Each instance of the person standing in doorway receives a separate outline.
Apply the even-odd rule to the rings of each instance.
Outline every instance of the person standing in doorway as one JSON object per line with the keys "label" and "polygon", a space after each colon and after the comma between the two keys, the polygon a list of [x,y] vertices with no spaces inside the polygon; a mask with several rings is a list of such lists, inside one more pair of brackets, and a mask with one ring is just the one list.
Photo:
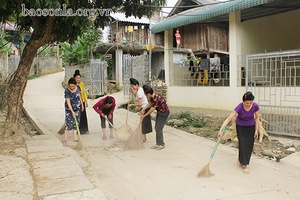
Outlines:
{"label": "person standing in doorway", "polygon": [[237,162],[239,166],[243,167],[243,172],[247,174],[249,173],[248,164],[249,166],[251,155],[253,150],[254,142],[258,137],[259,114],[258,112],[259,108],[258,104],[254,102],[254,95],[250,92],[246,92],[242,98],[242,102],[237,105],[234,110],[223,123],[220,129],[218,136],[221,137],[222,135],[221,130],[236,116],[236,128],[239,144],[239,153]]}
{"label": "person standing in doorway", "polygon": [[80,125],[79,123],[80,133],[83,134],[89,134],[88,123],[86,109],[88,106],[88,104],[86,92],[84,83],[81,80],[81,75],[79,70],[75,70],[75,72],[73,76],[75,78],[76,82],[79,87],[81,91],[81,97],[83,104],[83,111],[81,112],[80,119]]}
{"label": "person standing in doorway", "polygon": [[109,123],[110,133],[110,139],[112,139],[114,138],[113,131],[113,127],[114,126],[110,125],[113,124],[113,113],[116,105],[115,100],[112,96],[107,96],[104,98],[99,100],[93,107],[94,110],[100,115],[102,132],[103,136],[102,137],[103,140],[106,140],[106,118],[107,118],[111,124],[110,124]]}
{"label": "person standing in doorway", "polygon": [[[153,146],[152,149],[160,150],[165,148],[164,138],[163,135],[163,131],[164,125],[165,125],[170,112],[165,98],[162,95],[154,93],[153,89],[150,87],[144,84],[143,89],[146,96],[146,97],[150,99],[150,101],[141,111],[141,118],[142,120],[156,110],[157,112],[155,123],[156,139],[156,145]],[[147,112],[144,111],[147,109],[149,108],[151,109]]]}
{"label": "person standing in doorway", "polygon": [[175,35],[177,46],[177,48],[180,48],[181,47],[180,43],[181,39],[181,36],[178,29],[177,28]]}
{"label": "person standing in doorway", "polygon": [[[138,106],[142,109],[141,110],[147,106],[148,102],[147,98],[142,87],[140,87],[139,83],[136,79],[132,78],[130,78],[130,84],[131,86],[129,90],[136,98],[136,101],[132,104],[128,104],[128,109],[133,106]],[[143,142],[146,142],[147,139],[146,134],[150,133],[152,132],[151,115],[149,115],[145,117],[142,122],[142,126]],[[143,111],[146,113],[151,109],[149,108],[148,108]]]}
{"label": "person standing in doorway", "polygon": [[68,132],[72,130],[73,130],[73,141],[75,142],[79,141],[77,139],[77,129],[74,117],[76,117],[79,124],[80,120],[80,109],[83,109],[83,106],[80,94],[80,90],[74,78],[73,77],[68,80],[68,86],[65,90],[64,94],[65,98],[65,122],[66,124],[64,134],[64,140],[61,142],[66,145],[68,137]]}

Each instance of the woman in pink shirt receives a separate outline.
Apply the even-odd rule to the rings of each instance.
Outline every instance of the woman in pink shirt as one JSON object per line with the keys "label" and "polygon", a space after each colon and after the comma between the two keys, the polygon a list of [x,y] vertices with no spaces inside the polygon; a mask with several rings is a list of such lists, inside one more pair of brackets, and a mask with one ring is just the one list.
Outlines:
{"label": "woman in pink shirt", "polygon": [[[94,110],[100,115],[102,132],[103,136],[102,139],[105,140],[106,140],[106,118],[105,120],[106,116],[112,125],[113,123],[113,113],[116,105],[115,100],[112,96],[107,96],[104,98],[99,100],[93,107]],[[112,139],[114,138],[113,133],[113,128],[109,123],[110,133],[110,139]]]}

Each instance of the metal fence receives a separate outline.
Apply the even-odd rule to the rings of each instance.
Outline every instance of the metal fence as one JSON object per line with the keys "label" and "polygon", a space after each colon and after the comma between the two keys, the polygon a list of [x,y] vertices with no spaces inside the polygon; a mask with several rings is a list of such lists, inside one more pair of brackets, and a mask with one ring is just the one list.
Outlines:
{"label": "metal fence", "polygon": [[256,100],[259,104],[261,109],[262,117],[270,123],[266,125],[266,130],[271,133],[290,136],[296,136],[300,137],[300,58],[300,50],[291,50],[293,51],[288,51],[249,55],[246,58],[246,74],[245,81],[247,84],[247,89],[253,92],[256,96]]}
{"label": "metal fence", "polygon": [[[201,68],[201,64],[197,65],[193,65],[196,63],[191,64],[179,63],[173,64],[170,68],[170,85],[173,86],[229,86],[230,79],[229,72],[229,63],[227,64],[220,64],[220,62],[218,62],[218,64],[210,62],[210,64],[208,64],[206,68]],[[201,60],[200,64],[203,61]],[[206,59],[204,60],[208,60],[210,59]]]}
{"label": "metal fence", "polygon": [[149,83],[149,68],[148,55],[146,55],[134,56],[129,54],[125,54],[124,56],[123,54],[123,65],[122,69],[124,88],[124,94],[125,96],[129,95],[129,91],[130,85],[129,79],[132,77],[138,80],[141,87],[144,83],[145,84]]}
{"label": "metal fence", "polygon": [[92,60],[90,61],[91,79],[91,95],[103,95],[106,91],[107,93],[107,66],[106,62],[102,62],[99,60]]}

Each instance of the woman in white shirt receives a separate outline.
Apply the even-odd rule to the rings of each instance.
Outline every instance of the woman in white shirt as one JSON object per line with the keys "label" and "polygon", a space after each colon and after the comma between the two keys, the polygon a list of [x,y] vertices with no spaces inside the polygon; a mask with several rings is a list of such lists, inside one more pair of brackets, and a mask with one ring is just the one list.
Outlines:
{"label": "woman in white shirt", "polygon": [[[145,95],[142,87],[139,86],[139,82],[135,79],[134,78],[130,78],[130,84],[131,86],[129,90],[136,98],[136,100],[134,104],[128,104],[128,109],[133,106],[139,106],[141,109],[142,110],[148,103],[147,97]],[[151,115],[145,117],[142,122],[142,127],[143,141],[146,142],[147,138],[146,139],[146,134],[151,133],[152,131]],[[150,108],[145,110],[145,113],[148,112]]]}

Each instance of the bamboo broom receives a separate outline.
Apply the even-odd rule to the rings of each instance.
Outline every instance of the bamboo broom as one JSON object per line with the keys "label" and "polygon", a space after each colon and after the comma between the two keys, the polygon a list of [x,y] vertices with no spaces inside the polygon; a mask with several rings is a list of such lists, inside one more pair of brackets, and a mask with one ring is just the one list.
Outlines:
{"label": "bamboo broom", "polygon": [[[127,106],[127,108],[126,119],[125,124],[117,129],[117,135],[120,140],[125,141],[126,141],[132,132],[132,130],[128,123],[128,114],[129,110]],[[130,96],[129,94],[129,98],[130,100]],[[129,99],[128,103],[129,105],[129,101],[130,101]]]}
{"label": "bamboo broom", "polygon": [[203,168],[199,171],[197,176],[199,177],[201,176],[205,176],[207,177],[215,175],[210,171],[209,166],[213,158],[219,144],[222,136],[224,135],[225,130],[226,132],[226,128],[225,126],[222,130],[222,135],[221,137],[218,137],[218,139],[212,152],[208,162],[207,164],[203,166]]}
{"label": "bamboo broom", "polygon": [[79,127],[76,116],[74,116],[74,118],[77,130],[78,136],[78,141],[75,147],[73,148],[80,150],[81,150],[83,145],[82,144],[81,136],[80,132]]}
{"label": "bamboo broom", "polygon": [[139,124],[135,131],[132,132],[132,133],[126,142],[125,147],[128,150],[135,150],[142,149],[144,148],[142,136],[142,120],[140,120]]}

